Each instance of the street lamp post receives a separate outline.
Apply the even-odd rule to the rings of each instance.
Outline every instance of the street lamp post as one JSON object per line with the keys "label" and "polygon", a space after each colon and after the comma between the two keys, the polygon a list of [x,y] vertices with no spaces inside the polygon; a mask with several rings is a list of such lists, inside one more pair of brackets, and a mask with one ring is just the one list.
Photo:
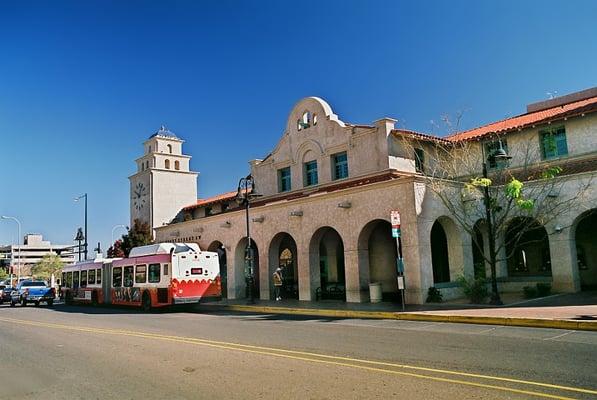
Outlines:
{"label": "street lamp post", "polygon": [[[9,219],[13,220],[17,223],[18,227],[18,240],[17,242],[19,247],[18,248],[18,252],[17,273],[17,285],[20,279],[21,267],[21,239],[21,225],[20,221],[16,218],[11,216],[0,216],[0,219],[4,220]],[[11,285],[12,283],[12,271],[11,273]],[[11,251],[11,258],[13,258],[12,253]]]}
{"label": "street lamp post", "polygon": [[[483,186],[483,193],[485,213],[485,217],[487,226],[489,243],[489,250],[491,273],[491,283],[492,291],[490,300],[490,304],[495,305],[502,305],[503,303],[498,292],[496,266],[496,246],[494,233],[493,219],[491,205],[491,201],[489,193],[489,187],[486,185]],[[488,179],[487,162],[487,158],[498,161],[512,159],[503,148],[501,140],[499,142],[499,148],[488,157],[485,154],[484,143],[481,143],[482,157],[482,168],[483,178]]]}
{"label": "street lamp post", "polygon": [[110,246],[113,246],[115,241],[114,240],[114,231],[118,228],[122,228],[127,229],[127,226],[122,224],[118,224],[120,225],[116,225],[112,228],[111,237],[111,242]]}
{"label": "street lamp post", "polygon": [[84,206],[85,210],[84,225],[84,259],[87,260],[88,250],[88,243],[87,222],[87,193],[75,198],[74,201],[78,201],[83,198],[85,199]]}
{"label": "street lamp post", "polygon": [[259,195],[256,191],[254,178],[249,174],[248,176],[244,177],[239,180],[238,189],[236,199],[237,202],[240,206],[245,205],[246,228],[247,246],[245,250],[245,274],[249,293],[249,297],[248,301],[250,305],[255,303],[254,296],[254,251],[251,246],[250,225],[249,215],[250,203],[251,198],[258,197]]}

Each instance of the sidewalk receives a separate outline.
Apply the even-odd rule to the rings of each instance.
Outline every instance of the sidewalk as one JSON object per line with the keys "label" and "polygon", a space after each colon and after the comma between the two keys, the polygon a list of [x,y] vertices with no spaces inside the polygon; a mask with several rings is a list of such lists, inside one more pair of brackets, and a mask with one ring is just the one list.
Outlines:
{"label": "sidewalk", "polygon": [[246,299],[238,300],[224,300],[220,302],[201,304],[200,308],[204,310],[294,315],[346,318],[363,318],[408,320],[442,322],[482,324],[513,326],[554,328],[561,329],[597,331],[597,292],[583,292],[572,294],[560,294],[532,300],[510,302],[503,306],[461,304],[452,302],[448,303],[417,305],[407,305],[406,310],[403,312],[400,304],[388,303],[351,303],[329,300],[309,302],[295,300],[271,301],[257,300],[255,305],[247,305]]}

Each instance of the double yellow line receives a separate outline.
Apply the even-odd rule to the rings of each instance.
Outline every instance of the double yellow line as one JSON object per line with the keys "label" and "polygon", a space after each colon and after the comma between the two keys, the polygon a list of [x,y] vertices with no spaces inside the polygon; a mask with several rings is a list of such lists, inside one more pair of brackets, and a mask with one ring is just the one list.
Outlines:
{"label": "double yellow line", "polygon": [[[413,377],[446,383],[450,383],[534,396],[545,398],[570,400],[575,398],[565,396],[504,386],[438,376],[443,375],[512,384],[523,386],[528,386],[559,391],[593,395],[597,395],[597,390],[585,389],[517,379],[470,373],[393,363],[330,355],[235,343],[180,336],[175,336],[124,330],[76,326],[8,318],[0,318],[0,321],[16,324],[80,332],[125,336],[182,343],[243,352],[329,365],[333,365],[389,374]],[[423,373],[434,374],[436,375],[428,375]]]}

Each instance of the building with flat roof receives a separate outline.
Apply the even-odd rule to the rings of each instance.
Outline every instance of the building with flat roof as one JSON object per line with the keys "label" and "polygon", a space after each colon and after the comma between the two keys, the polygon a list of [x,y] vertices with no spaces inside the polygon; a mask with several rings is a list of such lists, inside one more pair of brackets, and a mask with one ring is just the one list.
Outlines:
{"label": "building with flat roof", "polygon": [[[57,245],[43,239],[42,234],[26,234],[23,240],[23,244],[15,245],[9,245],[0,247],[0,257],[3,261],[2,265],[10,272],[10,267],[15,275],[27,276],[31,276],[31,267],[40,262],[44,256],[51,254],[58,255],[64,264],[72,263],[76,260],[73,251],[73,245]],[[20,266],[20,274],[18,271]]]}
{"label": "building with flat roof", "polygon": [[[497,240],[500,260],[496,270],[500,291],[519,291],[530,284],[549,283],[555,291],[572,292],[597,285],[597,245],[593,227],[597,224],[597,194],[591,182],[597,171],[597,88],[530,105],[524,114],[445,137],[399,129],[392,118],[382,118],[370,124],[354,124],[343,121],[321,97],[303,98],[291,109],[281,138],[268,156],[248,162],[260,196],[250,203],[251,245],[255,254],[256,294],[262,299],[273,299],[272,273],[280,265],[285,266],[286,296],[308,301],[329,297],[352,302],[370,302],[369,284],[380,282],[384,299],[395,299],[398,291],[396,264],[398,245],[392,234],[390,214],[394,209],[401,213],[401,250],[403,254],[407,303],[425,303],[429,287],[437,288],[446,299],[463,295],[457,281],[459,276],[489,275],[489,267],[483,256],[488,252],[488,234],[479,197],[461,198],[472,209],[458,216],[431,188],[429,176],[462,151],[478,156],[474,164],[457,166],[450,179],[465,182],[469,176],[480,176],[484,162],[492,177],[499,169],[524,176],[530,189],[541,183],[541,171],[560,168],[559,191],[547,193],[542,202],[574,200],[574,206],[543,219],[522,211],[508,222],[508,228]],[[222,281],[228,298],[246,297],[245,263],[246,233],[245,211],[235,202],[236,190],[206,199],[196,199],[196,173],[188,172],[188,157],[182,155],[182,140],[164,132],[145,141],[145,155],[137,160],[138,170],[131,178],[131,216],[151,223],[157,241],[196,242],[203,248],[222,252]],[[490,156],[498,149],[506,149],[512,157],[505,165]],[[478,221],[473,231],[464,230],[458,219]],[[527,239],[510,247],[509,239],[521,236]],[[585,185],[582,198],[574,199],[579,187]],[[467,195],[462,191],[454,191],[455,199]],[[533,234],[520,228],[533,225]]]}

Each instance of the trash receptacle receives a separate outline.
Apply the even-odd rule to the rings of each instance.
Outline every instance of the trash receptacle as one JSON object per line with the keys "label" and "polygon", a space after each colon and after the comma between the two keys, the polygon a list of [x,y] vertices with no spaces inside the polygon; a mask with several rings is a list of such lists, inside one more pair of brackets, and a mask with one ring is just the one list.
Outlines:
{"label": "trash receptacle", "polygon": [[377,283],[370,283],[369,287],[370,289],[370,299],[371,303],[377,303],[382,301],[382,292],[381,283],[375,282]]}

